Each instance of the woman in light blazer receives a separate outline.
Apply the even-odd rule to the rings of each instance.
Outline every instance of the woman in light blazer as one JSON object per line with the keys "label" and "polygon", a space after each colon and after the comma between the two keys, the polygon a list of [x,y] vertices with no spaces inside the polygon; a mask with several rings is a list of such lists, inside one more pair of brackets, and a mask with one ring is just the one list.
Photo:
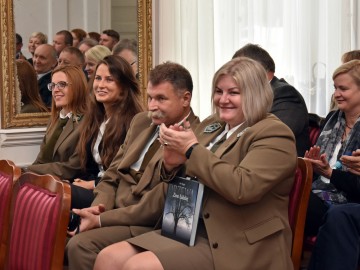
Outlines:
{"label": "woman in light blazer", "polygon": [[[232,60],[219,69],[213,78],[212,99],[216,113],[203,121],[194,133],[188,123],[183,127],[178,125],[167,127],[162,125],[160,131],[160,140],[164,146],[164,158],[162,166],[162,177],[169,182],[176,171],[191,177],[197,177],[198,181],[205,185],[203,202],[199,224],[194,246],[190,247],[172,239],[162,236],[159,231],[150,232],[110,246],[99,252],[94,269],[230,269],[244,270],[259,269],[289,270],[294,268],[290,257],[292,235],[288,220],[288,199],[294,178],[297,156],[294,136],[290,129],[275,116],[268,113],[272,105],[273,95],[264,70],[256,61],[241,57]],[[214,146],[225,136],[225,139],[216,150]]]}
{"label": "woman in light blazer", "polygon": [[83,71],[77,67],[73,66],[59,66],[52,71],[52,81],[47,85],[52,94],[52,107],[50,120],[38,155],[34,163],[26,169],[39,174],[50,174],[55,175],[62,179],[73,179],[81,174],[81,169],[79,159],[75,150],[78,143],[80,134],[78,127],[81,120],[86,110],[86,101],[88,97],[87,82]]}

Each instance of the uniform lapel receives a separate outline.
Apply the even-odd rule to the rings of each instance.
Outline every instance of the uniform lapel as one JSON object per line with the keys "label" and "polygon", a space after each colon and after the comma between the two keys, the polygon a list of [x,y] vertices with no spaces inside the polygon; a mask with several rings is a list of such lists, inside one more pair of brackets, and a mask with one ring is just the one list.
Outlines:
{"label": "uniform lapel", "polygon": [[128,168],[138,160],[142,151],[147,143],[154,133],[157,127],[156,125],[151,124],[148,128],[140,130],[134,130],[134,134],[138,134],[135,139],[130,142],[131,146],[132,147],[128,147],[126,157],[122,159],[120,164],[119,165],[119,169],[122,168]]}
{"label": "uniform lapel", "polygon": [[[221,157],[227,150],[230,147],[241,137],[248,127],[247,123],[246,122],[240,126],[225,142],[221,144],[217,150],[215,151],[215,155],[219,157]],[[224,131],[225,125],[226,124],[222,122],[221,124],[221,128],[218,129],[213,132],[206,132],[205,128],[203,132],[201,138],[199,138],[199,141],[202,145],[207,146],[211,142],[220,134]]]}
{"label": "uniform lapel", "polygon": [[[153,175],[155,171],[155,166],[163,156],[163,150],[161,146],[159,149],[152,158],[149,163],[142,176],[140,181],[136,187],[134,187],[133,192],[138,193],[138,194],[143,190],[150,184],[153,179]],[[195,122],[198,121],[198,117],[194,115],[192,111],[191,112],[189,118],[190,125]]]}
{"label": "uniform lapel", "polygon": [[246,131],[248,128],[247,122],[245,122],[222,144],[219,147],[216,152],[215,151],[216,156],[221,157],[227,150],[228,149],[232,147]]}
{"label": "uniform lapel", "polygon": [[54,148],[53,155],[54,156],[59,147],[63,142],[69,135],[73,131],[75,127],[74,126],[74,122],[71,117],[67,122],[64,128],[55,144]]}

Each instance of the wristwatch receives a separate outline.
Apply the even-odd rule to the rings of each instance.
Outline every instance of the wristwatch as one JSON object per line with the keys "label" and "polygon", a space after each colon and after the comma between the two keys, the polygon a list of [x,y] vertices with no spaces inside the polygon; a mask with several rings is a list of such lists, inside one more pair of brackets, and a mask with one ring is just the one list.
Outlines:
{"label": "wristwatch", "polygon": [[193,150],[199,143],[194,143],[196,144],[191,145],[187,151],[186,151],[185,155],[187,159],[189,159],[191,154]]}

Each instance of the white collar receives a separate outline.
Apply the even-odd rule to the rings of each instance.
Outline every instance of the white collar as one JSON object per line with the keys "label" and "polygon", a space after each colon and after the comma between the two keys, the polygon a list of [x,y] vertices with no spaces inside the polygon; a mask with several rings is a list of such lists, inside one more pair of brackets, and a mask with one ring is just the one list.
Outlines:
{"label": "white collar", "polygon": [[37,74],[37,80],[39,80],[44,76],[51,72],[51,69],[50,71],[43,73]]}
{"label": "white collar", "polygon": [[245,121],[243,122],[229,130],[229,126],[227,123],[224,130],[221,134],[222,137],[225,133],[227,133],[226,136],[226,138],[229,138],[244,122],[245,124]]}
{"label": "white collar", "polygon": [[69,113],[65,115],[62,109],[59,114],[59,116],[61,119],[70,118],[72,117],[72,112],[69,112]]}

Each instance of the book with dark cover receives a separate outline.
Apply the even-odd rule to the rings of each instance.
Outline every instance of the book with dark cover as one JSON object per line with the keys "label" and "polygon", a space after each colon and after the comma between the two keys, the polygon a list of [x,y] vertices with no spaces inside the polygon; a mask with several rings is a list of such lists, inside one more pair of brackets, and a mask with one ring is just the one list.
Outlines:
{"label": "book with dark cover", "polygon": [[169,184],[165,202],[161,233],[162,235],[181,242],[190,246],[194,245],[196,233],[201,207],[204,188],[204,185],[193,179],[180,177],[175,177]]}

